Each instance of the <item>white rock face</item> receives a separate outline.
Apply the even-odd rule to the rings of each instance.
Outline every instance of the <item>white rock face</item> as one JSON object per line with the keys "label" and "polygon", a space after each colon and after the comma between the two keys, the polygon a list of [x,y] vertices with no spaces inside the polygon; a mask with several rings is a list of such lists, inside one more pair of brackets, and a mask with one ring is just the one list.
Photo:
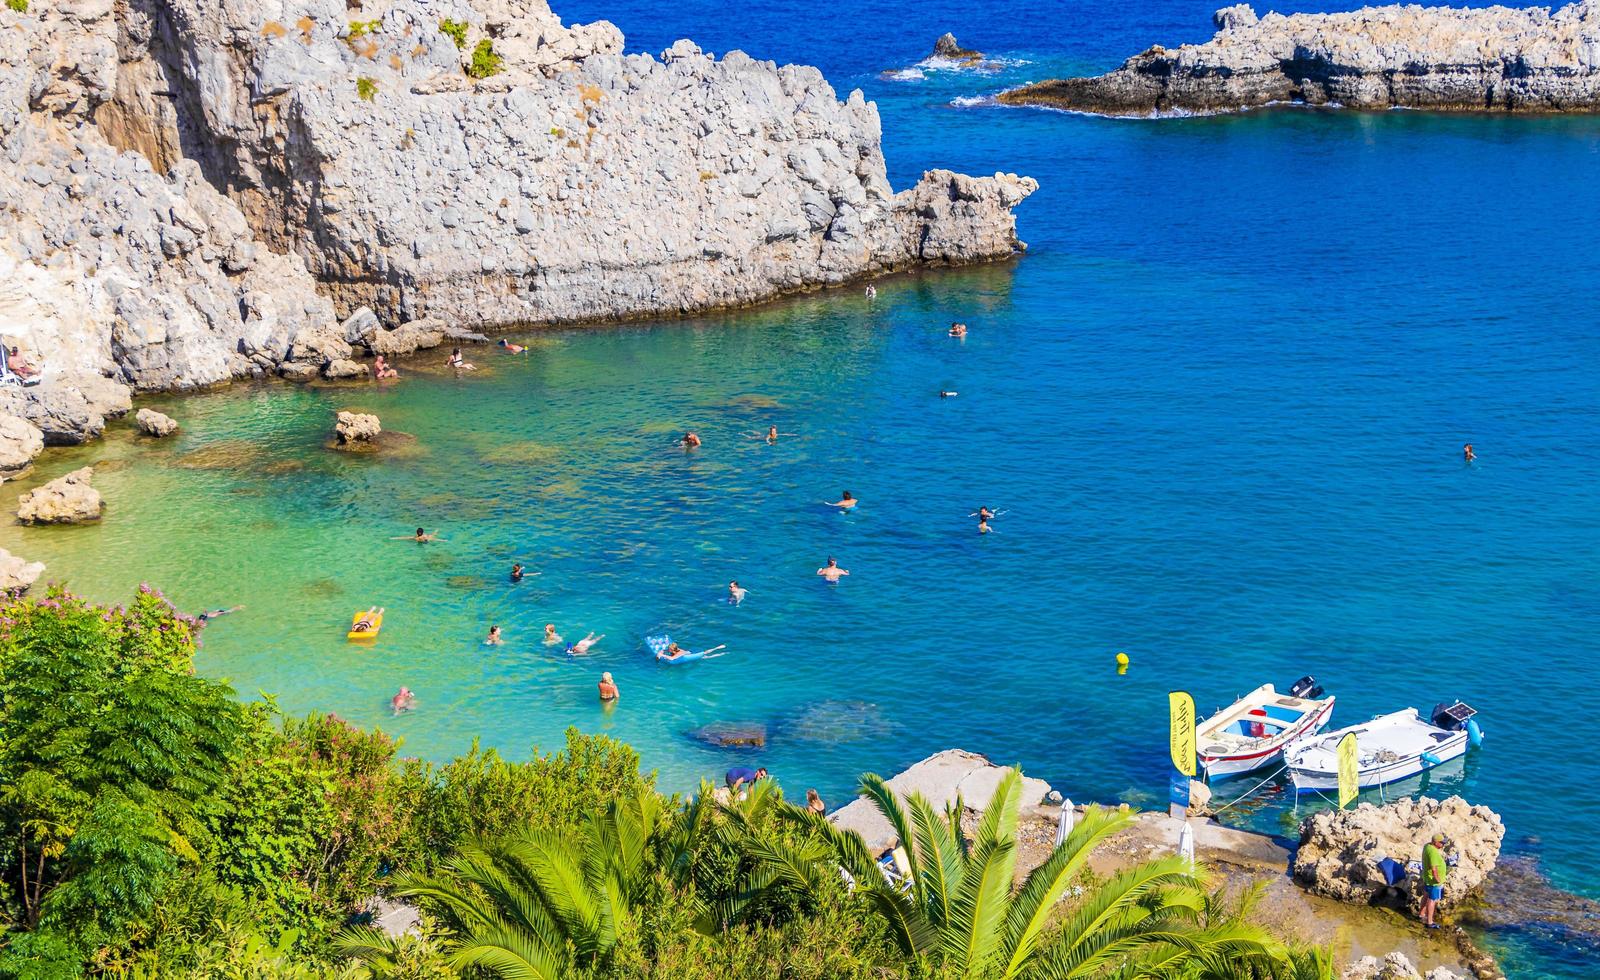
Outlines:
{"label": "white rock face", "polygon": [[34,584],[43,573],[46,566],[40,562],[29,562],[0,547],[0,592],[15,595],[25,591]]}
{"label": "white rock face", "polygon": [[[951,748],[924,759],[887,781],[888,787],[902,800],[914,793],[922,794],[938,813],[959,797],[967,810],[980,812],[987,807],[1007,770],[994,764],[980,754]],[[897,844],[892,826],[868,799],[858,798],[830,815],[828,819],[841,829],[855,831],[876,851]],[[1050,786],[1042,780],[1024,776],[1020,800],[1022,808],[1038,805],[1050,791]]]}
{"label": "white rock face", "polygon": [[[937,170],[897,195],[886,180],[877,111],[856,92],[842,102],[816,69],[755,61],[736,51],[718,61],[682,40],[656,58],[620,55],[621,35],[609,23],[565,28],[540,0],[480,0],[476,3],[399,0],[362,7],[360,37],[352,36],[345,4],[336,0],[284,0],[279,3],[172,0],[159,8],[171,78],[211,150],[205,164],[213,181],[226,182],[263,239],[302,254],[343,311],[369,306],[389,326],[427,317],[472,328],[519,322],[555,322],[681,312],[754,302],[778,294],[921,263],[966,262],[1009,255],[1018,248],[1011,209],[1037,186],[1032,180],[1008,175],[972,179]],[[504,59],[502,73],[474,82],[460,67],[483,39]],[[468,26],[460,52],[440,28],[446,19]],[[171,57],[177,52],[228,51],[228,57]]]}
{"label": "white rock face", "polygon": [[1002,101],[1120,114],[1148,114],[1178,110],[1216,112],[1289,101],[1367,109],[1401,107],[1472,111],[1600,111],[1600,0],[1582,0],[1552,11],[1551,7],[1463,9],[1412,5],[1371,7],[1344,13],[1257,14],[1243,3],[1217,11],[1213,20],[1219,32],[1208,42],[1171,49],[1154,46],[1103,76],[1046,82],[1003,94]]}
{"label": "white rock face", "polygon": [[42,524],[79,523],[96,520],[101,517],[104,505],[99,492],[91,486],[92,467],[83,467],[20,496],[18,503],[18,519],[25,523]]}
{"label": "white rock face", "polygon": [[0,479],[8,478],[13,479],[24,474],[31,469],[33,462],[43,450],[43,436],[39,429],[31,423],[12,415],[0,415]]}
{"label": "white rock face", "polygon": [[140,431],[147,435],[157,438],[164,438],[174,434],[179,430],[179,424],[174,419],[162,413],[149,409],[140,409],[135,418],[136,424]]}

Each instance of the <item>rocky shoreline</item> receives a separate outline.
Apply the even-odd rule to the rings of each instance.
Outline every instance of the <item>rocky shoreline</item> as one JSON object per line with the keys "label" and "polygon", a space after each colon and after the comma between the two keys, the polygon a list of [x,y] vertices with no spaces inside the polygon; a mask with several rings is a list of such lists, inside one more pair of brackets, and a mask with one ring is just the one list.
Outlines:
{"label": "rocky shoreline", "polygon": [[842,101],[815,68],[755,61],[736,51],[717,60],[682,40],[657,57],[621,54],[622,34],[610,23],[564,26],[541,0],[227,2],[212,0],[34,0],[0,11],[0,281],[0,335],[43,374],[39,385],[0,384],[0,413],[26,421],[52,446],[85,442],[130,408],[129,392],[201,388],[243,377],[359,377],[363,354],[397,355],[511,325],[604,321],[733,307],[900,270],[1002,259],[1022,250],[1011,209],[1038,186],[1028,177],[931,172],[898,194],[887,181],[876,108],[855,91]]}
{"label": "rocky shoreline", "polygon": [[1406,108],[1453,111],[1539,113],[1600,111],[1600,0],[1586,0],[1562,7],[1466,9],[1394,5],[1333,14],[1257,14],[1247,3],[1221,9],[1213,17],[1217,33],[1210,41],[1171,49],[1155,45],[1102,76],[1045,81],[1000,94],[999,102],[1122,116],[1217,113],[1285,103],[1364,109]]}

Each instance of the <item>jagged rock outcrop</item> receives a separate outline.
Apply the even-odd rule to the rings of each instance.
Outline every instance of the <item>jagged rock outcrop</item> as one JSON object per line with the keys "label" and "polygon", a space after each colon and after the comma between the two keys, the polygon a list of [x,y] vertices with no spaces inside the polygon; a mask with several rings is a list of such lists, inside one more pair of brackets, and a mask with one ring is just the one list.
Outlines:
{"label": "jagged rock outcrop", "polygon": [[43,450],[44,444],[43,436],[38,428],[26,420],[13,415],[0,414],[0,481],[17,478],[31,470],[33,462]]}
{"label": "jagged rock outcrop", "polygon": [[984,58],[984,53],[975,50],[963,48],[952,33],[947,32],[939,37],[936,42],[930,60],[934,59],[957,62],[963,65],[975,65],[981,63]]}
{"label": "jagged rock outcrop", "polygon": [[164,438],[175,434],[179,429],[179,422],[164,414],[150,409],[141,409],[136,414],[135,421],[139,430],[146,435],[156,438]]}
{"label": "jagged rock outcrop", "polygon": [[0,411],[23,418],[41,430],[46,445],[75,445],[96,438],[102,433],[107,418],[122,416],[131,410],[131,391],[127,386],[98,373],[82,372],[67,372],[29,388],[10,386],[0,387]]}
{"label": "jagged rock outcrop", "polygon": [[[368,306],[389,326],[429,317],[477,329],[500,324],[621,318],[752,303],[782,293],[919,264],[967,262],[1010,255],[1018,248],[1011,209],[1037,185],[1010,174],[970,179],[935,170],[914,188],[895,194],[886,180],[877,110],[856,92],[842,102],[815,68],[759,62],[735,51],[718,61],[684,40],[656,57],[620,54],[621,34],[605,23],[563,27],[541,0],[391,0],[349,11],[343,0],[287,0],[274,4],[212,0],[129,0],[156,24],[154,51],[213,182],[227,187],[258,233],[276,248],[300,252],[342,311]],[[482,49],[499,59],[499,73],[475,81],[461,67]]]}
{"label": "jagged rock outcrop", "polygon": [[45,570],[46,566],[40,562],[29,562],[0,547],[0,593],[15,595],[24,592],[34,584]]}
{"label": "jagged rock outcrop", "polygon": [[382,432],[379,417],[371,414],[341,411],[337,413],[334,434],[336,448],[356,447],[362,444],[369,444],[375,441]]}
{"label": "jagged rock outcrop", "polygon": [[91,486],[93,467],[83,467],[24,494],[18,500],[18,519],[24,523],[45,524],[80,523],[97,520],[101,517],[104,505],[100,493]]}
{"label": "jagged rock outcrop", "polygon": [[1331,14],[1257,14],[1245,3],[1217,11],[1213,20],[1219,31],[1209,42],[1170,49],[1155,45],[1106,75],[1043,82],[1001,94],[1000,101],[1119,115],[1145,115],[1175,112],[1221,112],[1285,102],[1367,109],[1398,107],[1460,111],[1564,112],[1600,110],[1600,0],[1584,0],[1552,11],[1549,7],[1465,9],[1395,5]]}
{"label": "jagged rock outcrop", "polygon": [[[1365,802],[1349,810],[1320,812],[1302,822],[1300,842],[1291,871],[1295,880],[1312,892],[1345,902],[1371,905],[1388,886],[1378,862],[1388,857],[1403,865],[1420,860],[1422,849],[1435,833],[1443,833],[1448,840],[1446,853],[1456,858],[1445,882],[1444,901],[1454,904],[1478,887],[1495,866],[1505,831],[1500,817],[1487,807],[1470,805],[1458,796],[1442,800],[1405,798],[1381,807]],[[1412,874],[1395,896],[1412,905],[1419,903],[1418,875]]]}
{"label": "jagged rock outcrop", "polygon": [[1467,980],[1461,975],[1443,967],[1435,968],[1424,976],[1403,953],[1393,952],[1383,957],[1366,956],[1354,962],[1340,975],[1342,980]]}

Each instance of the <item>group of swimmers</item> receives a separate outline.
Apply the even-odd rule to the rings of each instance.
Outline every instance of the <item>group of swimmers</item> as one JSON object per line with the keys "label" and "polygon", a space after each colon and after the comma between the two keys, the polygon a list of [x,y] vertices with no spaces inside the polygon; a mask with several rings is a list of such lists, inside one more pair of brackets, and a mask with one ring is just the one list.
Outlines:
{"label": "group of swimmers", "polygon": [[[400,378],[398,370],[389,363],[382,353],[375,355],[371,369],[374,380],[380,381]],[[453,347],[445,362],[446,366],[458,372],[476,370],[476,366],[466,360],[462,348],[458,346]],[[507,354],[522,354],[528,351],[528,346],[516,344],[503,338],[498,340],[496,346]]]}

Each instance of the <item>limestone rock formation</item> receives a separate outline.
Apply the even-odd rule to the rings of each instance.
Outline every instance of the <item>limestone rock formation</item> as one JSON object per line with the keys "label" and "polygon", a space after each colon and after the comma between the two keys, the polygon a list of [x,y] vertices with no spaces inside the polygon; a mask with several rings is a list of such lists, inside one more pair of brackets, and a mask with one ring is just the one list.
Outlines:
{"label": "limestone rock formation", "polygon": [[[1422,848],[1435,833],[1443,832],[1449,841],[1445,852],[1457,858],[1447,877],[1444,895],[1445,903],[1455,903],[1478,887],[1496,864],[1505,830],[1500,817],[1487,807],[1470,805],[1458,796],[1444,800],[1404,798],[1381,808],[1365,802],[1349,810],[1320,812],[1304,821],[1292,871],[1294,879],[1313,893],[1356,904],[1372,904],[1388,886],[1378,863],[1388,857],[1402,864],[1420,860]],[[1412,874],[1400,894],[1411,905],[1418,904],[1418,875]]]}
{"label": "limestone rock formation", "polygon": [[55,377],[30,388],[0,387],[0,411],[26,419],[41,431],[46,445],[74,445],[96,438],[102,433],[107,418],[120,416],[131,410],[131,392],[126,386],[99,374],[81,373]]}
{"label": "limestone rock formation", "polygon": [[1374,956],[1366,956],[1352,963],[1341,975],[1341,980],[1467,980],[1460,975],[1443,967],[1439,967],[1423,975],[1402,952],[1393,952],[1381,958]]}
{"label": "limestone rock formation", "polygon": [[14,415],[0,414],[0,479],[14,479],[29,471],[34,461],[42,451],[44,445],[43,436],[39,429],[31,423]]}
{"label": "limestone rock formation", "polygon": [[[131,0],[153,19],[151,56],[171,89],[212,183],[228,187],[258,234],[275,248],[300,252],[342,311],[368,307],[388,326],[430,317],[475,329],[515,323],[606,319],[730,306],[917,264],[965,262],[1010,256],[1018,247],[1011,208],[1037,186],[1016,176],[958,179],[937,170],[897,195],[886,180],[877,110],[856,92],[841,102],[817,69],[760,62],[734,51],[717,60],[682,40],[657,57],[620,54],[622,36],[608,23],[563,27],[541,0],[388,0],[349,13],[343,0],[223,3],[218,0]],[[462,71],[481,48],[499,60],[496,73],[476,80]],[[313,346],[331,360],[347,356],[319,339]]]}
{"label": "limestone rock formation", "polygon": [[938,38],[935,44],[931,59],[957,62],[964,65],[975,65],[981,63],[984,58],[984,54],[978,51],[961,47],[953,33],[947,32]]}
{"label": "limestone rock formation", "polygon": [[380,419],[375,415],[371,414],[340,411],[337,415],[334,433],[336,448],[353,448],[360,444],[369,444],[376,440],[381,433]]}
{"label": "limestone rock formation", "polygon": [[[930,756],[888,780],[887,784],[897,797],[904,798],[918,792],[930,801],[937,813],[960,798],[965,809],[980,812],[987,807],[1007,769],[994,764],[982,755],[958,749],[948,749]],[[875,852],[898,842],[892,827],[870,800],[858,798],[828,816],[839,829],[858,832]],[[1038,805],[1050,791],[1049,784],[1036,778],[1024,777],[1020,803],[1024,808]]]}
{"label": "limestone rock formation", "polygon": [[157,438],[163,438],[174,434],[179,430],[179,425],[175,420],[164,414],[150,409],[140,409],[136,416],[136,425],[142,433]]}
{"label": "limestone rock formation", "polygon": [[1174,112],[1221,112],[1285,102],[1367,109],[1399,107],[1464,111],[1559,112],[1600,110],[1600,0],[1582,0],[1552,11],[1550,7],[1465,9],[1395,5],[1329,14],[1258,15],[1246,3],[1219,10],[1213,18],[1219,32],[1208,42],[1171,49],[1154,46],[1105,75],[1043,82],[1002,94],[1000,101],[1119,115],[1147,115]]}
{"label": "limestone rock formation", "polygon": [[84,467],[43,485],[21,496],[18,502],[18,519],[24,523],[43,524],[80,523],[97,520],[101,517],[104,505],[100,493],[91,486],[93,467]]}
{"label": "limestone rock formation", "polygon": [[29,562],[0,547],[0,593],[16,595],[25,591],[35,583],[47,567],[41,562]]}

